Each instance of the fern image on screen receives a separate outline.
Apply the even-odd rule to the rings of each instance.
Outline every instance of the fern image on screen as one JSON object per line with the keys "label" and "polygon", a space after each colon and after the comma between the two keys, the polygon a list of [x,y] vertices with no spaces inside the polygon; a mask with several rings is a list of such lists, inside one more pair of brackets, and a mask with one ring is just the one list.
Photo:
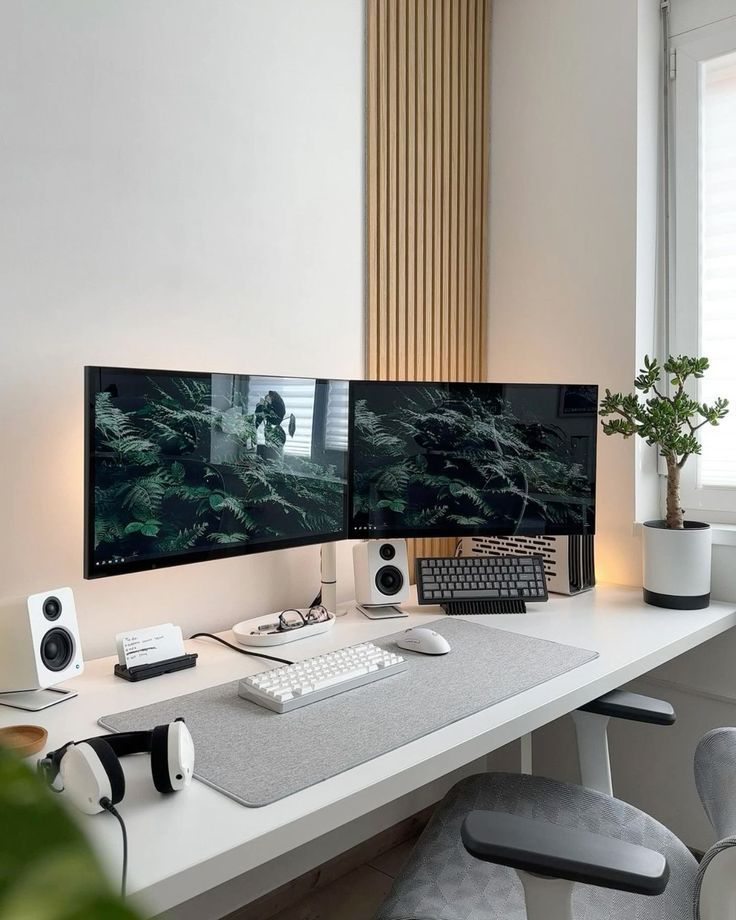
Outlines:
{"label": "fern image on screen", "polygon": [[94,576],[258,550],[342,537],[345,525],[345,444],[331,443],[328,422],[340,429],[340,419],[327,416],[347,409],[330,400],[331,387],[342,385],[339,381],[90,368],[88,372],[87,575]]}
{"label": "fern image on screen", "polygon": [[597,388],[580,386],[443,383],[396,383],[371,381],[351,384],[351,536],[433,536],[593,533],[594,526],[594,500]]}

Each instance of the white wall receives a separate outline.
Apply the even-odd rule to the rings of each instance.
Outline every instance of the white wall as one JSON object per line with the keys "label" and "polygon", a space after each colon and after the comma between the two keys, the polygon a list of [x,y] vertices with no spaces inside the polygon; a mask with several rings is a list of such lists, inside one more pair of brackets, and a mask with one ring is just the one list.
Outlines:
{"label": "white wall", "polygon": [[670,22],[670,35],[678,35],[708,25],[716,23],[736,15],[736,2],[732,0],[670,0],[671,5]]}
{"label": "white wall", "polygon": [[[112,652],[113,635],[121,629],[173,619],[186,630],[226,628],[244,617],[311,600],[318,587],[318,549],[292,550],[88,582],[82,580],[82,366],[96,364],[302,375],[361,376],[363,371],[363,33],[363,6],[360,0],[156,0],[5,0],[0,6],[0,315],[0,406],[1,454],[0,597],[69,584],[75,589],[87,657]],[[340,550],[341,595],[351,596],[348,546]]]}
{"label": "white wall", "polygon": [[[491,101],[490,309],[488,328],[488,368],[491,379],[591,382],[615,391],[630,388],[637,360],[637,104],[637,1],[593,2],[586,0],[496,0],[493,7]],[[596,553],[600,579],[632,584],[640,583],[640,548],[632,528],[635,511],[635,471],[633,442],[603,438],[599,442]]]}
{"label": "white wall", "polygon": [[[662,204],[657,172],[661,128],[657,112],[659,85],[659,3],[654,0],[623,0],[614,4],[570,0],[495,0],[492,42],[491,239],[489,366],[492,377],[558,379],[573,372],[578,380],[588,378],[612,389],[629,389],[641,356],[657,344],[662,279],[656,257],[657,216]],[[692,778],[692,755],[698,739],[707,729],[736,721],[736,690],[733,675],[736,635],[719,638],[653,672],[638,689],[671,700],[679,715],[675,727],[660,729],[620,722],[611,727],[611,745],[615,788],[621,796],[657,816],[696,848],[707,848],[713,836],[700,806]],[[652,452],[606,437],[599,442],[597,567],[600,579],[640,584],[640,544],[631,531],[633,521],[656,513],[657,486]],[[565,779],[578,779],[574,733],[568,717],[534,734],[535,771]],[[736,13],[736,0],[672,0],[672,32],[682,32]],[[714,596],[736,601],[735,547],[714,546]]]}

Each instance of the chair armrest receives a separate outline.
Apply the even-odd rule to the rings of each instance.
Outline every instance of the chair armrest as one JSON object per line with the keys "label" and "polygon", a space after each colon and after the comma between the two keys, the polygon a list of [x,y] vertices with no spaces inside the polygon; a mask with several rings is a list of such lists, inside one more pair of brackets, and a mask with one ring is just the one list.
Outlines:
{"label": "chair armrest", "polygon": [[581,711],[650,724],[663,725],[673,725],[676,719],[674,708],[666,701],[657,699],[623,690],[617,689],[594,700],[584,706],[578,707]]}
{"label": "chair armrest", "polygon": [[463,844],[470,854],[482,860],[541,875],[644,895],[660,895],[669,881],[669,868],[664,855],[641,846],[585,831],[558,826],[547,822],[498,812],[476,810],[469,813],[463,824],[461,832]]}

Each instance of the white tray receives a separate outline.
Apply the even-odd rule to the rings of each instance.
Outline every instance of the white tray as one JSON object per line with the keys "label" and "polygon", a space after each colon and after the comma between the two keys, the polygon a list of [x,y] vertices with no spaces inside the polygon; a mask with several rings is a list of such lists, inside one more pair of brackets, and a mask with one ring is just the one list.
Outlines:
{"label": "white tray", "polygon": [[[260,625],[278,622],[280,611],[268,615],[242,621],[233,626],[232,630],[238,643],[247,646],[260,647],[277,646],[319,635],[329,631],[335,626],[335,615],[330,612],[328,620],[275,634],[250,635],[251,631],[256,629]],[[306,616],[308,608],[304,608],[299,611]]]}

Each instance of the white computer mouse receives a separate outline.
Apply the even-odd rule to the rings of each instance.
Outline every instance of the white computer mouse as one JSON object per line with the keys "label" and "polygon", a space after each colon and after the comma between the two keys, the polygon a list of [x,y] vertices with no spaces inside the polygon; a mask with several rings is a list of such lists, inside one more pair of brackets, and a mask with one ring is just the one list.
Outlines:
{"label": "white computer mouse", "polygon": [[441,655],[446,654],[451,650],[451,646],[445,638],[435,631],[426,627],[417,627],[406,630],[397,640],[397,645],[401,648],[429,655]]}

